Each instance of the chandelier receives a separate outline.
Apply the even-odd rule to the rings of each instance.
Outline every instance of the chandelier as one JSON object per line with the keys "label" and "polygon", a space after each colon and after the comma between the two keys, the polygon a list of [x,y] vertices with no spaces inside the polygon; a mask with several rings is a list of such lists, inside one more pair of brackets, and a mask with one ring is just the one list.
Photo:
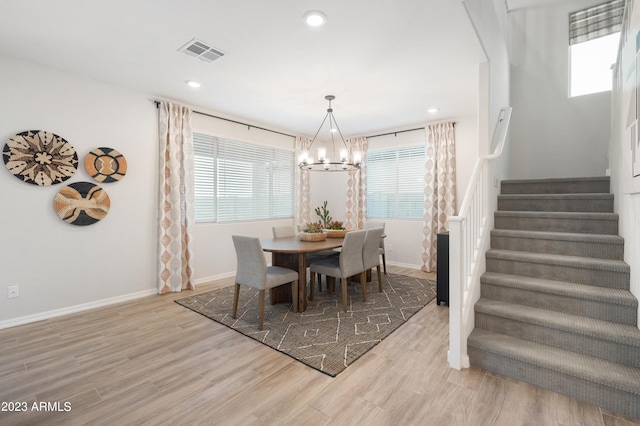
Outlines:
{"label": "chandelier", "polygon": [[[333,114],[333,110],[330,102],[336,98],[332,95],[328,95],[324,98],[329,101],[329,107],[323,120],[312,140],[308,150],[303,151],[300,156],[298,165],[302,170],[325,171],[343,171],[356,170],[360,168],[362,160],[362,152],[353,152],[350,159],[348,146],[344,139]],[[309,154],[320,132],[327,121],[328,121],[329,130],[332,153],[327,153],[327,146],[317,147],[317,161]],[[343,147],[336,151],[336,132],[338,136]],[[338,156],[335,155],[338,151]]]}

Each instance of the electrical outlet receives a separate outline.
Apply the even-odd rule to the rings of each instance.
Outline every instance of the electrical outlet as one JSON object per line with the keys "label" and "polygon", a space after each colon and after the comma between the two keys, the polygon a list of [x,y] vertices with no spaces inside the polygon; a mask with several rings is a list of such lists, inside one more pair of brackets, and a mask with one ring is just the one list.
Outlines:
{"label": "electrical outlet", "polygon": [[19,286],[17,285],[11,285],[13,286],[8,286],[8,293],[7,297],[10,298],[18,298],[19,296]]}
{"label": "electrical outlet", "polygon": [[494,187],[498,188],[499,186],[499,182],[500,182],[498,177],[494,177]]}

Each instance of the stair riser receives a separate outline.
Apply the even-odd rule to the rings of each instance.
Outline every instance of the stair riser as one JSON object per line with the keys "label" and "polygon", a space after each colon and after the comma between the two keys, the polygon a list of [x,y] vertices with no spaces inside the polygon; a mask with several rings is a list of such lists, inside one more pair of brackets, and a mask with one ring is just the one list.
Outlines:
{"label": "stair riser", "polygon": [[502,334],[563,349],[596,357],[640,369],[640,348],[603,340],[593,337],[573,333],[568,331],[555,329],[512,319],[485,314],[477,311],[474,318],[476,327]]}
{"label": "stair riser", "polygon": [[546,199],[542,200],[538,199],[512,199],[499,197],[498,202],[498,210],[503,211],[535,211],[558,212],[590,212],[613,213],[613,199],[582,199],[578,200],[574,199]]}
{"label": "stair riser", "polygon": [[560,240],[539,239],[529,238],[517,238],[501,236],[491,236],[491,247],[495,249],[509,250],[575,256],[615,260],[623,260],[624,245],[619,244],[594,243]]}
{"label": "stair riser", "polygon": [[486,283],[482,283],[481,288],[481,296],[485,298],[507,302],[522,305],[535,307],[563,313],[578,315],[602,320],[615,322],[632,325],[636,325],[637,321],[637,308],[632,306],[626,306],[600,301],[579,299],[567,296],[536,292],[524,289],[514,288]]}
{"label": "stair riser", "polygon": [[595,179],[597,180],[577,181],[550,181],[542,182],[538,181],[526,182],[516,182],[502,181],[501,186],[501,194],[558,194],[581,193],[610,193],[610,185],[608,179]]}
{"label": "stair riser", "polygon": [[495,229],[502,229],[557,232],[578,233],[599,234],[618,235],[618,219],[613,219],[609,220],[603,219],[597,219],[593,220],[576,218],[521,217],[495,214]]}
{"label": "stair riser", "polygon": [[637,395],[579,378],[567,375],[559,372],[484,351],[469,345],[468,354],[472,365],[506,376],[566,395],[582,401],[633,417],[640,418],[640,399]]}
{"label": "stair riser", "polygon": [[517,275],[559,281],[563,281],[581,284],[596,286],[629,290],[630,282],[628,273],[613,271],[607,271],[595,269],[578,268],[570,266],[545,264],[503,259],[491,258],[487,257],[486,262],[486,270],[490,272],[495,272],[512,275]]}

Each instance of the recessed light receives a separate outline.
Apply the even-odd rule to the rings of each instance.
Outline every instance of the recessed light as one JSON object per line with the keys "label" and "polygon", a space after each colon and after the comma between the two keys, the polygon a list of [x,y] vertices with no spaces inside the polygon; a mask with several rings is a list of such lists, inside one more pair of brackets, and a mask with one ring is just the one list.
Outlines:
{"label": "recessed light", "polygon": [[439,108],[431,108],[426,111],[429,113],[435,113],[439,111]]}
{"label": "recessed light", "polygon": [[193,88],[197,88],[201,87],[201,84],[198,82],[189,80],[185,82],[187,85]]}
{"label": "recessed light", "polygon": [[316,10],[312,10],[307,12],[302,16],[307,24],[314,27],[320,26],[326,23],[327,17],[323,12]]}

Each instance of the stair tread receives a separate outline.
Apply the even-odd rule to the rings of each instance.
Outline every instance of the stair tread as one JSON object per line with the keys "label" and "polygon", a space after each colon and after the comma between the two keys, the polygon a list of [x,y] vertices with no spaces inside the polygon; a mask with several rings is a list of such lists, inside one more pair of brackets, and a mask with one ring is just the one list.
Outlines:
{"label": "stair tread", "polygon": [[638,395],[640,395],[640,369],[627,366],[602,359],[565,350],[477,328],[472,331],[468,339],[468,345],[526,363],[538,366],[593,382],[605,385]]}
{"label": "stair tread", "polygon": [[550,211],[534,211],[500,210],[493,213],[497,216],[501,216],[506,217],[510,216],[515,217],[527,217],[550,218],[559,218],[575,220],[577,219],[600,220],[618,220],[618,214],[605,212],[570,212],[556,211],[558,212]]}
{"label": "stair tread", "polygon": [[568,282],[506,274],[495,272],[485,272],[481,277],[481,282],[544,293],[570,297],[578,299],[614,303],[620,305],[634,307],[638,307],[638,301],[630,291],[606,287],[601,287]]}
{"label": "stair tread", "polygon": [[597,319],[538,308],[483,298],[480,298],[475,306],[475,311],[491,315],[515,320],[595,338],[640,348],[640,330],[636,326]]}
{"label": "stair tread", "polygon": [[609,200],[614,198],[614,195],[609,193],[519,193],[515,194],[499,194],[497,198],[508,199],[548,199],[552,200],[573,199],[579,200],[584,199],[598,199]]}
{"label": "stair tread", "polygon": [[486,253],[486,258],[520,261],[553,265],[571,266],[578,268],[594,269],[611,271],[624,272],[628,273],[630,269],[629,265],[625,262],[621,260],[609,259],[593,258],[578,256],[572,256],[556,254],[552,254],[496,249],[489,249]]}
{"label": "stair tread", "polygon": [[557,240],[579,242],[604,243],[609,244],[624,245],[624,239],[618,235],[604,234],[573,233],[565,232],[537,231],[507,229],[493,229],[490,234],[497,236],[503,236],[517,238],[542,239],[547,240]]}

